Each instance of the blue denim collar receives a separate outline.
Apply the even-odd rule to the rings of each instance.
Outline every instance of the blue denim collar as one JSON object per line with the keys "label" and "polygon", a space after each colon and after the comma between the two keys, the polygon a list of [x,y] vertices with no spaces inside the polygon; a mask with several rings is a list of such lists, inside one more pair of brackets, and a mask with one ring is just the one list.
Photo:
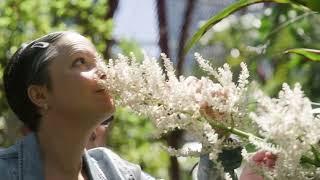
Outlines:
{"label": "blue denim collar", "polygon": [[[44,173],[42,161],[40,153],[40,149],[36,135],[37,134],[31,133],[25,137],[16,144],[18,149],[18,166],[19,180],[44,180]],[[92,159],[89,154],[85,151],[83,158],[89,180],[107,180],[107,179]]]}
{"label": "blue denim collar", "polygon": [[108,179],[103,173],[96,163],[90,156],[86,150],[84,153],[83,159],[83,163],[85,167],[86,165],[86,170],[87,176],[89,179],[90,180],[108,180]]}
{"label": "blue denim collar", "polygon": [[31,133],[28,135],[19,142],[18,143],[18,164],[19,180],[43,180],[44,178],[42,161],[40,155],[40,150],[35,133]]}

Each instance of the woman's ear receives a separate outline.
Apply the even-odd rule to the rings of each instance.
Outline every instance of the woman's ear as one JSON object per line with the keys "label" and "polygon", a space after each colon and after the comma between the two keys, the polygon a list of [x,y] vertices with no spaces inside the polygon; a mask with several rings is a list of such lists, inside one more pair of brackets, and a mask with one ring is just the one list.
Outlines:
{"label": "woman's ear", "polygon": [[46,108],[47,105],[48,107],[48,91],[46,87],[45,86],[35,85],[30,85],[28,88],[28,96],[31,101],[32,102],[37,106],[41,108]]}

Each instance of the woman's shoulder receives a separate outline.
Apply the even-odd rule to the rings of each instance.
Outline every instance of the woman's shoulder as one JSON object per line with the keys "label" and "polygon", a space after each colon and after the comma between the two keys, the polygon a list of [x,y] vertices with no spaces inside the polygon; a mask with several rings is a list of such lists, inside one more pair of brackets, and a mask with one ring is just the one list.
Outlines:
{"label": "woman's shoulder", "polygon": [[119,160],[119,159],[124,160],[122,159],[121,158],[121,157],[111,150],[105,147],[99,147],[95,148],[88,150],[89,155],[96,160],[99,160],[105,158],[107,157],[105,156],[109,157]]}
{"label": "woman's shoulder", "polygon": [[14,145],[12,146],[11,146],[7,148],[1,148],[0,151],[0,160],[8,159],[13,158],[18,158],[18,151],[16,146],[18,145]]}
{"label": "woman's shoulder", "polygon": [[118,172],[124,175],[132,176],[137,177],[134,179],[149,180],[153,180],[154,178],[142,171],[139,165],[135,164],[123,159],[117,154],[111,150],[107,148],[103,147],[97,147],[99,148],[90,149],[88,152],[89,156],[97,163],[99,167],[103,170],[107,168],[110,169],[114,169],[114,171]]}
{"label": "woman's shoulder", "polygon": [[122,170],[126,170],[130,171],[135,174],[138,172],[141,172],[141,169],[139,165],[135,164],[121,158],[121,157],[111,150],[107,148],[103,147],[97,147],[99,148],[90,149],[88,152],[89,156],[95,160],[99,165],[100,166],[105,167],[113,167],[117,170],[124,171]]}
{"label": "woman's shoulder", "polygon": [[18,162],[18,150],[17,145],[13,145],[12,147],[0,149],[0,179],[6,179],[10,180],[12,179],[16,179],[18,171],[17,172]]}

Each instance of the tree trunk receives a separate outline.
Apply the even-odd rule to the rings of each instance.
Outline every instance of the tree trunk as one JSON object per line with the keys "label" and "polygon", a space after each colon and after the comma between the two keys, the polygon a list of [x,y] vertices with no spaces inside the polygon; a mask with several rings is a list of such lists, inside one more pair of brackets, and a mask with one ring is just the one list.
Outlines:
{"label": "tree trunk", "polygon": [[[165,53],[170,59],[170,52],[168,44],[168,31],[166,15],[166,0],[157,0],[157,5],[158,23],[159,35],[159,39],[158,44],[162,53]],[[161,63],[162,68],[164,68],[162,60],[160,63]]]}
{"label": "tree trunk", "polygon": [[[104,18],[106,20],[113,18],[116,11],[118,7],[119,3],[120,0],[108,0],[108,10]],[[106,47],[104,51],[103,50],[103,55],[105,59],[107,59],[111,58],[111,49],[112,47],[115,43],[114,39],[106,39],[105,41]]]}
{"label": "tree trunk", "polygon": [[177,76],[180,76],[183,72],[184,65],[185,59],[185,55],[183,51],[186,41],[188,37],[188,33],[189,29],[192,19],[192,14],[194,9],[194,5],[196,1],[197,0],[188,0],[187,3],[185,10],[184,19],[183,25],[182,26],[179,41],[178,50],[177,61],[178,59],[177,66]]}
{"label": "tree trunk", "polygon": [[[160,48],[161,52],[165,53],[170,59],[170,55],[168,43],[168,30],[166,16],[166,0],[157,0],[157,6],[158,20],[159,36],[159,40],[158,44]],[[173,180],[180,180],[180,171],[179,164],[177,159],[178,158],[173,156],[171,157],[170,158],[170,165],[168,170],[170,179]],[[180,134],[179,132],[172,132],[172,133],[168,135],[166,139],[168,146],[172,147],[177,148],[177,146]],[[164,69],[163,61],[160,61],[160,63],[163,69]]]}

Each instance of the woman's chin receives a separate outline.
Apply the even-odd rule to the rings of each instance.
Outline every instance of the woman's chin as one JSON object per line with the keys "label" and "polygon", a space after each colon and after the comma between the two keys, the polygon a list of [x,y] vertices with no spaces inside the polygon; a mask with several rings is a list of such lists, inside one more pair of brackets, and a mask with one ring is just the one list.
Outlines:
{"label": "woman's chin", "polygon": [[114,102],[109,102],[111,103],[103,104],[98,108],[103,116],[104,118],[112,116],[112,115],[115,111],[115,107],[113,103]]}

